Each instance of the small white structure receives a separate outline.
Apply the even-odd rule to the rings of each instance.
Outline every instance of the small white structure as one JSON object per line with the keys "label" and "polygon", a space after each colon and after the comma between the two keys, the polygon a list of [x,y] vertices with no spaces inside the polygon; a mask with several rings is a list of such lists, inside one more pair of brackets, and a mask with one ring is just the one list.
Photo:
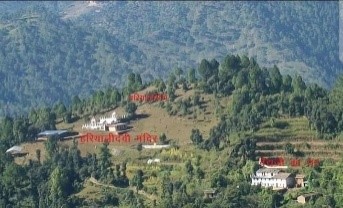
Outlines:
{"label": "small white structure", "polygon": [[294,177],[291,176],[291,173],[286,173],[282,172],[281,173],[279,169],[271,168],[263,168],[256,171],[256,175],[251,175],[251,179],[252,179],[251,185],[260,185],[263,187],[271,187],[274,189],[282,189],[290,187],[292,187],[295,185],[295,181]]}
{"label": "small white structure", "polygon": [[158,163],[160,163],[160,159],[155,159],[157,158],[153,159],[149,159],[147,162],[147,164]]}
{"label": "small white structure", "polygon": [[143,145],[141,146],[145,149],[159,149],[166,148],[170,148],[170,145],[156,145],[156,143],[153,144],[155,145]]}

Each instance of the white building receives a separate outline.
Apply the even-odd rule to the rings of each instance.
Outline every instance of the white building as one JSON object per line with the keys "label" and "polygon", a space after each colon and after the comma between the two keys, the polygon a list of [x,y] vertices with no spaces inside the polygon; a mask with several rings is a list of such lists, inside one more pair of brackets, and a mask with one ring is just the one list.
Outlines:
{"label": "white building", "polygon": [[251,185],[260,185],[263,187],[271,187],[274,189],[280,189],[292,187],[295,185],[295,180],[291,173],[286,173],[282,172],[281,173],[279,169],[271,168],[263,168],[256,171],[256,175],[251,175],[252,182]]}
{"label": "white building", "polygon": [[117,116],[115,110],[110,117],[99,117],[101,118],[97,121],[94,117],[92,118],[90,123],[84,124],[82,127],[82,129],[97,130],[105,131],[107,126],[119,123],[119,120],[127,117],[127,115],[124,115],[119,117]]}
{"label": "white building", "polygon": [[111,116],[109,117],[100,117],[100,119],[99,123],[104,124],[114,124],[118,122],[117,115],[116,117],[116,112],[113,112]]}
{"label": "white building", "polygon": [[82,128],[82,129],[97,130],[101,130],[105,131],[105,124],[99,122],[98,123],[94,117],[91,120],[91,122],[83,125]]}

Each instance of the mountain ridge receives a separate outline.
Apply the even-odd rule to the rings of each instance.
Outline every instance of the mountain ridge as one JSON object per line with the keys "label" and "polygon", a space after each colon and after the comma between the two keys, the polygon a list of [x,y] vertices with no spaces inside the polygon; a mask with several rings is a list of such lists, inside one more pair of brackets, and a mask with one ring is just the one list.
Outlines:
{"label": "mountain ridge", "polygon": [[[1,92],[0,105],[8,105],[10,114],[20,111],[26,111],[33,106],[42,105],[50,105],[59,101],[69,103],[71,96],[77,93],[84,96],[107,86],[122,87],[127,75],[131,72],[140,73],[144,82],[158,77],[166,79],[170,71],[176,68],[186,70],[197,67],[201,60],[215,58],[221,63],[227,54],[239,54],[254,57],[261,66],[270,67],[277,64],[282,74],[303,75],[305,82],[314,82],[331,89],[336,77],[341,73],[342,65],[338,58],[338,17],[338,2],[330,2],[323,4],[316,2],[199,2],[133,2],[98,2],[96,6],[88,6],[88,2],[16,2],[1,2],[0,11],[7,11],[1,15],[0,32],[5,38],[1,45],[5,46],[0,55],[0,73],[4,81]],[[42,16],[39,18],[29,18],[38,15]],[[37,99],[37,95],[43,98]]]}

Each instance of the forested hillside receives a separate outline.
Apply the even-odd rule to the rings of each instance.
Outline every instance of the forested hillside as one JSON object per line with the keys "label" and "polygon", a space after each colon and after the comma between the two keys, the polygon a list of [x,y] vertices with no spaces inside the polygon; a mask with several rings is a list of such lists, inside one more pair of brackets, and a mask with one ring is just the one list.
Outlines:
{"label": "forested hillside", "polygon": [[[60,19],[57,15],[42,10],[22,15],[11,15],[1,19],[0,27],[0,31],[2,38],[0,41],[1,46],[0,59],[0,80],[2,85],[0,89],[2,109],[7,113],[12,113],[23,107],[43,106],[51,104],[60,100],[69,104],[71,95],[76,94],[81,96],[88,95],[95,89],[102,88],[106,86],[121,86],[123,77],[131,70],[132,63],[139,64],[143,63],[133,59],[129,54],[140,54],[140,51],[135,47],[124,42],[120,42],[115,36],[109,34],[105,31],[101,31],[89,30],[85,27],[79,27]],[[143,65],[139,68],[143,71]]]}
{"label": "forested hillside", "polygon": [[96,28],[101,27],[113,33],[122,41],[128,41],[141,48],[148,60],[153,60],[146,65],[150,71],[161,67],[154,64],[157,59],[163,68],[171,69],[176,66],[185,67],[196,66],[204,56],[222,60],[228,52],[235,54],[245,54],[251,57],[255,57],[258,62],[267,66],[278,65],[282,73],[298,74],[303,76],[306,81],[314,81],[325,86],[332,86],[332,81],[341,68],[338,58],[338,2],[329,2],[325,4],[317,2],[193,2],[118,2],[101,4],[92,11],[78,16],[78,11],[68,10],[64,17],[71,19],[76,23],[85,24],[90,22]]}
{"label": "forested hillside", "polygon": [[278,65],[282,74],[303,75],[305,82],[315,82],[325,87],[330,87],[342,68],[338,58],[338,2],[242,2],[121,2],[98,2],[96,6],[88,6],[88,2],[1,2],[0,7],[1,14],[0,27],[1,38],[0,69],[1,91],[0,95],[1,115],[27,111],[33,106],[50,105],[60,100],[70,104],[70,97],[76,94],[83,96],[109,85],[121,88],[125,76],[131,72],[140,73],[145,81],[157,77],[167,78],[168,72],[178,67],[185,70],[197,66],[204,57],[215,58],[221,62],[227,53],[246,54],[265,66]]}
{"label": "forested hillside", "polygon": [[[152,207],[171,208],[188,207],[201,208],[228,207],[232,208],[245,207],[304,207],[295,201],[298,195],[311,192],[320,192],[321,196],[309,200],[307,207],[339,207],[343,202],[343,184],[338,182],[343,178],[342,157],[332,157],[342,153],[343,77],[339,79],[333,89],[329,91],[315,84],[306,84],[300,76],[282,76],[277,66],[270,68],[261,68],[254,59],[246,56],[227,55],[223,61],[203,59],[196,69],[185,71],[178,69],[169,74],[167,81],[157,79],[149,83],[143,82],[139,73],[130,73],[126,79],[127,83],[122,90],[110,88],[97,91],[90,97],[81,100],[77,95],[73,97],[71,106],[60,103],[52,108],[37,108],[31,111],[28,116],[6,117],[0,120],[0,203],[1,207],[67,207],[114,206],[126,208],[130,207]],[[78,138],[61,140],[53,136],[48,136],[47,141],[39,142],[34,139],[38,132],[62,126],[72,129],[79,128],[91,116],[96,116],[104,112],[119,108],[124,109],[128,115],[127,120],[135,130],[158,129],[159,144],[169,144],[172,148],[161,150],[142,150],[142,143],[92,143],[84,144]],[[296,174],[306,174],[307,186],[300,188],[292,188],[282,191],[250,185],[250,175],[258,169],[257,160],[261,151],[261,142],[271,138],[268,145],[272,146],[281,145],[287,152],[286,157],[296,157],[304,160],[319,156],[321,153],[312,148],[320,143],[330,148],[330,153],[323,156],[317,166],[288,167],[285,171]],[[127,99],[133,92],[144,93],[164,93],[168,95],[168,100],[156,102],[132,102]],[[25,145],[29,155],[18,157],[14,158],[4,152],[13,145]],[[204,190],[212,188],[217,191],[215,198],[204,198]],[[150,165],[146,162],[148,158],[160,158],[162,163]],[[295,139],[299,139],[305,147],[293,146]],[[98,131],[85,130],[98,135]],[[165,128],[155,127],[161,123]],[[186,125],[192,123],[193,127]]]}

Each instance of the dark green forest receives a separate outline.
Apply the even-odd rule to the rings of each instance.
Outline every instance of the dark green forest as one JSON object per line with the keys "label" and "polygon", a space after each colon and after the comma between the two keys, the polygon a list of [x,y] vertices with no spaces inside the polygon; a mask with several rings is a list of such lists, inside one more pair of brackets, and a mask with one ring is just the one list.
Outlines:
{"label": "dark green forest", "polygon": [[60,101],[70,105],[73,95],[84,97],[106,87],[122,88],[128,74],[132,72],[141,74],[143,81],[148,81],[160,77],[166,80],[170,71],[178,67],[183,69],[194,68],[198,65],[203,57],[214,58],[222,62],[227,53],[247,55],[267,67],[271,67],[275,64],[279,66],[281,74],[294,76],[301,75],[305,83],[315,83],[328,89],[332,87],[335,79],[340,73],[342,66],[338,58],[338,2],[241,2],[148,2],[140,3],[139,2],[100,2],[97,7],[87,7],[88,2],[0,2],[0,31],[1,37],[0,60],[0,116],[9,115],[19,115],[23,112],[29,112],[33,106],[52,106]]}
{"label": "dark green forest", "polygon": [[[211,129],[209,137],[205,139],[197,129],[193,129],[190,139],[196,148],[219,154],[228,153],[226,161],[214,175],[205,175],[199,167],[199,161],[195,163],[189,161],[185,163],[186,179],[181,181],[171,181],[167,173],[163,178],[162,191],[154,203],[154,207],[254,207],[298,207],[291,204],[293,199],[291,194],[284,195],[258,186],[250,186],[248,174],[256,168],[255,159],[256,139],[252,137],[241,137],[238,143],[228,141],[229,135],[235,132],[241,132],[247,129],[254,131],[258,130],[262,121],[285,116],[292,118],[306,116],[310,122],[310,127],[316,130],[320,139],[329,140],[342,132],[342,124],[343,78],[338,79],[333,90],[328,91],[315,84],[307,86],[300,75],[294,78],[288,75],[282,76],[277,66],[270,68],[261,68],[253,58],[235,55],[227,55],[221,64],[216,59],[209,60],[203,59],[197,68],[187,71],[177,70],[170,74],[167,81],[157,80],[150,82],[143,82],[139,74],[130,73],[127,79],[127,85],[121,90],[110,88],[94,92],[92,96],[80,99],[77,95],[73,97],[71,106],[60,103],[50,108],[35,108],[27,115],[15,117],[6,117],[0,121],[0,203],[2,207],[72,207],[93,206],[150,207],[134,191],[127,189],[116,191],[105,189],[101,199],[91,203],[82,200],[75,195],[81,190],[85,179],[91,177],[107,184],[125,188],[135,186],[137,191],[143,188],[145,173],[140,169],[130,181],[126,176],[126,163],[113,164],[107,144],[103,144],[98,154],[81,157],[75,140],[71,147],[65,147],[58,144],[56,139],[50,138],[44,143],[48,156],[44,162],[40,160],[40,152],[36,152],[37,161],[29,161],[29,164],[21,166],[15,164],[10,156],[3,152],[12,145],[19,144],[35,137],[38,131],[55,128],[57,118],[67,123],[80,118],[86,118],[103,110],[121,105],[134,117],[137,106],[126,99],[130,93],[154,84],[158,87],[158,91],[167,93],[171,101],[160,105],[173,116],[173,107],[180,105],[181,112],[187,115],[191,106],[202,104],[198,98],[173,103],[175,90],[181,87],[186,92],[192,85],[203,94],[214,94],[217,99],[232,96],[233,104],[229,112],[221,115],[219,124]],[[319,199],[311,201],[308,207],[320,207],[324,205],[331,207],[339,207],[343,202],[342,192],[343,186],[338,182],[342,177],[342,161],[328,167],[309,169],[309,184],[306,191],[319,191],[325,195]],[[212,181],[211,186],[219,190],[218,197],[210,201],[203,199],[202,192],[188,192],[187,187],[208,177]],[[164,171],[169,171],[167,166]]]}
{"label": "dark green forest", "polygon": [[136,50],[132,46],[120,43],[115,37],[111,36],[105,32],[97,31],[89,31],[70,24],[59,19],[59,17],[41,10],[38,16],[36,12],[30,15],[26,18],[21,15],[6,16],[6,19],[2,19],[1,38],[0,69],[1,71],[1,94],[2,114],[12,113],[22,107],[46,106],[58,101],[70,103],[70,97],[76,94],[83,96],[88,95],[94,88],[103,88],[106,86],[116,86],[121,84],[125,73],[129,72],[129,65],[118,64],[118,57],[131,62],[129,55]]}
{"label": "dark green forest", "polygon": [[[52,207],[158,207],[167,208],[190,207],[194,208],[211,207],[342,207],[343,201],[343,167],[341,159],[335,162],[325,161],[319,167],[304,169],[307,176],[308,186],[299,192],[320,192],[324,196],[312,200],[305,206],[294,205],[297,193],[282,194],[259,186],[251,186],[249,175],[256,170],[258,132],[267,121],[275,126],[283,124],[272,122],[281,118],[293,119],[301,117],[308,119],[308,128],[316,132],[316,138],[329,142],[343,134],[343,78],[341,74],[342,64],[338,58],[338,2],[143,2],[119,1],[115,2],[99,2],[97,7],[87,7],[88,2],[0,2],[0,208],[35,207],[39,208]],[[12,157],[4,152],[12,146],[34,141],[40,131],[56,129],[57,122],[71,123],[81,119],[88,121],[90,117],[121,106],[130,115],[126,120],[134,119],[138,104],[131,102],[127,99],[131,93],[144,89],[150,86],[156,86],[158,92],[168,94],[169,101],[157,103],[171,116],[196,117],[195,109],[205,110],[201,95],[213,95],[216,106],[214,110],[219,120],[218,124],[212,127],[207,137],[197,129],[186,129],[192,133],[189,140],[194,151],[206,155],[214,154],[221,158],[224,162],[209,174],[202,167],[209,163],[198,157],[195,161],[187,160],[183,165],[184,172],[180,180],[172,180],[171,171],[174,167],[163,165],[160,172],[149,173],[140,169],[136,171],[133,178],[127,177],[127,164],[116,160],[106,143],[101,145],[97,154],[92,154],[82,157],[76,139],[69,148],[51,137],[44,144],[48,156],[42,161],[40,151],[35,152],[36,160],[31,160],[25,165],[17,165]],[[90,177],[104,184],[122,188],[116,189],[102,188],[100,199],[92,201],[84,200],[76,195],[84,188],[84,184]],[[217,198],[210,200],[204,199],[202,190],[193,189],[206,180],[211,182],[211,187],[218,190]],[[162,183],[152,191],[143,186],[148,177],[162,176]],[[187,99],[178,99],[175,90],[186,92],[191,89],[197,93]],[[143,190],[158,197],[150,203],[137,192]],[[232,100],[232,105],[221,107],[220,101],[227,98]],[[286,144],[288,154],[295,154],[293,146]],[[163,133],[160,139],[164,144],[170,142]],[[181,147],[171,142],[176,149]],[[275,137],[279,142],[283,137]],[[137,150],[142,151],[141,143]]]}

